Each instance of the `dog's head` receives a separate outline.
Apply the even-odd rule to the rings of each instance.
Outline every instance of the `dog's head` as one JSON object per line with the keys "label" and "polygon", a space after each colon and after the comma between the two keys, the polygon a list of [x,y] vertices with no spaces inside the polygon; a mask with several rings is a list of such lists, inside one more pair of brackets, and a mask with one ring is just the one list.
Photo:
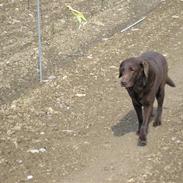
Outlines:
{"label": "dog's head", "polygon": [[126,88],[130,88],[134,86],[138,81],[140,85],[144,85],[148,78],[149,70],[149,66],[148,62],[145,61],[138,58],[133,57],[128,59],[127,59],[121,62],[119,70],[119,78],[121,78],[121,86],[125,87]]}

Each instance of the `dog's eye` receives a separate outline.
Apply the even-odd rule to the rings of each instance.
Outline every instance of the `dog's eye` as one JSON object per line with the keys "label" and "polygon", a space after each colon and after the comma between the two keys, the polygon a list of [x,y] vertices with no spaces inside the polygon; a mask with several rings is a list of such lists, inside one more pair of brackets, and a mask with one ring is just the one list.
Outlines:
{"label": "dog's eye", "polygon": [[135,69],[131,67],[128,69],[131,71],[135,71]]}

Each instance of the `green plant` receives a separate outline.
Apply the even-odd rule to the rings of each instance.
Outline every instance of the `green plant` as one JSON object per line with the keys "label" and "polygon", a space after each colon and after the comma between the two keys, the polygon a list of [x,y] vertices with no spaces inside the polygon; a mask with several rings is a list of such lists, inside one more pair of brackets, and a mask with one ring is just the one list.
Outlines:
{"label": "green plant", "polygon": [[79,24],[79,29],[82,24],[86,24],[87,22],[86,18],[85,17],[82,12],[79,11],[72,8],[71,6],[67,5],[66,6],[76,18],[78,20]]}

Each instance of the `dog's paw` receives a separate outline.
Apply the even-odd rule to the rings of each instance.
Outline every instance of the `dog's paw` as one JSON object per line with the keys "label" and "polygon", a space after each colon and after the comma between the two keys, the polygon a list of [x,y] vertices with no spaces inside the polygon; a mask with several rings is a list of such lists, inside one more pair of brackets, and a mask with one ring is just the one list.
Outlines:
{"label": "dog's paw", "polygon": [[138,146],[145,146],[147,144],[147,140],[142,140],[139,138],[138,142]]}
{"label": "dog's paw", "polygon": [[161,121],[155,121],[153,124],[154,127],[160,126],[161,125]]}
{"label": "dog's paw", "polygon": [[145,146],[147,142],[147,137],[146,139],[147,133],[147,129],[145,128],[141,128],[140,131],[139,135],[139,139],[138,144],[141,146]]}

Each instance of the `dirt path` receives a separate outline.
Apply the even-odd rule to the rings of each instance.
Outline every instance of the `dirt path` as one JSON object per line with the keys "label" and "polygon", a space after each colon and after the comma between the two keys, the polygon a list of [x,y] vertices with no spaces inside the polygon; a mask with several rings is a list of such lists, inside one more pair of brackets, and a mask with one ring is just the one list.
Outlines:
{"label": "dirt path", "polygon": [[[164,109],[164,122],[161,128],[154,129],[151,126],[151,131],[149,135],[150,140],[147,147],[143,148],[136,146],[135,128],[133,122],[136,120],[133,112],[126,112],[131,109],[126,109],[124,113],[128,115],[122,115],[122,120],[119,116],[113,119],[117,118],[119,122],[113,125],[108,134],[100,148],[95,152],[97,155],[97,159],[87,168],[73,176],[72,175],[63,182],[70,182],[74,183],[83,182],[89,182],[93,183],[98,182],[135,182],[133,183],[142,182],[173,182],[178,183],[183,181],[183,176],[182,174],[183,166],[182,162],[183,158],[182,152],[183,146],[183,129],[182,131],[183,123],[182,114],[183,98],[182,89],[183,85],[182,76],[182,71],[183,67],[181,63],[182,51],[182,44],[183,38],[182,29],[180,23],[175,23],[175,19],[179,17],[183,13],[182,9],[181,11],[172,12],[171,6],[162,6],[162,8],[153,13],[146,23],[140,27],[139,33],[129,33],[129,35],[139,37],[142,33],[143,37],[149,35],[147,29],[151,29],[152,33],[157,31],[157,35],[149,36],[149,42],[144,45],[151,49],[160,50],[166,54],[168,58],[170,66],[171,64],[170,74],[175,81],[177,85],[176,89],[167,88],[166,103]],[[120,95],[112,96],[117,94],[112,90],[106,99],[111,97],[116,100],[116,104],[112,105],[115,109],[119,110],[117,106],[120,106],[118,102],[120,99]],[[122,101],[121,106],[124,109],[129,103],[125,101],[126,95],[123,93],[121,97]],[[153,27],[152,22],[153,18],[157,20],[156,14],[160,15],[159,21],[155,23],[162,26]],[[139,40],[133,39],[135,49],[142,49],[144,48],[137,48]],[[170,30],[167,34],[167,38],[165,38],[161,31],[166,27],[167,32]],[[113,42],[117,42],[119,35],[116,35],[114,39]],[[109,135],[112,128],[113,136]],[[165,14],[169,12],[169,16]],[[131,124],[125,124],[127,123],[133,123]]]}
{"label": "dirt path", "polygon": [[[135,183],[164,183],[182,183],[183,179],[183,152],[183,117],[182,113],[183,109],[183,96],[182,91],[183,87],[182,74],[183,67],[182,63],[183,37],[183,2],[176,0],[175,1],[167,0],[159,7],[149,15],[145,21],[130,31],[123,33],[116,33],[112,37],[104,39],[88,50],[84,56],[73,60],[73,64],[63,69],[57,71],[56,79],[50,81],[37,88],[30,89],[24,94],[11,102],[1,106],[0,114],[1,124],[0,128],[1,132],[0,137],[0,182],[7,183],[18,182],[32,182],[39,183],[43,182],[86,183],[124,183],[128,182]],[[171,88],[167,87],[166,94],[163,117],[163,125],[158,128],[150,127],[150,132],[148,138],[148,144],[145,148],[137,146],[137,139],[135,132],[137,124],[135,115],[129,98],[126,92],[120,88],[118,77],[118,68],[120,60],[132,55],[136,55],[145,50],[156,50],[166,55],[170,68],[169,74],[176,84],[177,88]]]}

